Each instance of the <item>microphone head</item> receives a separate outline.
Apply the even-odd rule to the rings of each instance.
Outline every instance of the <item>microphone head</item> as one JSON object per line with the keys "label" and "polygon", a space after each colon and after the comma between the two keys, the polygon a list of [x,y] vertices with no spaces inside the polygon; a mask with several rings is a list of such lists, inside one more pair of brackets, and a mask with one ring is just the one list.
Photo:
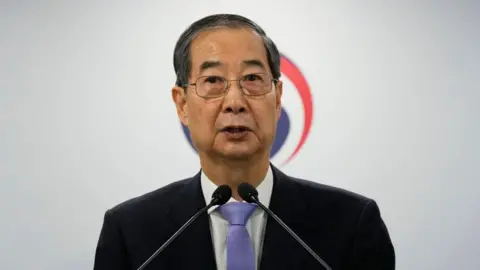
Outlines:
{"label": "microphone head", "polygon": [[229,201],[232,195],[232,191],[230,187],[227,185],[221,185],[216,189],[212,195],[212,201],[213,205],[222,205]]}
{"label": "microphone head", "polygon": [[237,190],[240,197],[245,201],[249,203],[253,203],[257,201],[255,200],[258,200],[258,192],[255,187],[247,183],[243,183],[239,185]]}

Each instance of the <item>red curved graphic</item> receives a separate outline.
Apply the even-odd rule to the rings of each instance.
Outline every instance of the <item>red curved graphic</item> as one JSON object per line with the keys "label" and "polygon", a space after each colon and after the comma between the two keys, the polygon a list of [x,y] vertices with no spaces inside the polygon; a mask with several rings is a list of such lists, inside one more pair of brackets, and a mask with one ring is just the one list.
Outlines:
{"label": "red curved graphic", "polygon": [[304,110],[304,125],[301,137],[294,151],[284,163],[285,164],[289,162],[299,151],[304,144],[307,138],[311,128],[313,117],[313,104],[311,92],[308,84],[303,75],[300,71],[291,60],[282,55],[281,60],[281,71],[286,77],[290,79],[295,86],[299,93],[303,104]]}

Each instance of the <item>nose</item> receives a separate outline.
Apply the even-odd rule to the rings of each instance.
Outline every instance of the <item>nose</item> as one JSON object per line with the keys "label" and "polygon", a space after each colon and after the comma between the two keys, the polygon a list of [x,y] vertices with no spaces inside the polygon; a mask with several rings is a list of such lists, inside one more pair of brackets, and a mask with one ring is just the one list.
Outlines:
{"label": "nose", "polygon": [[223,112],[228,113],[235,113],[233,114],[243,113],[247,111],[247,106],[245,97],[241,89],[237,83],[232,82],[227,92],[224,97],[223,108]]}

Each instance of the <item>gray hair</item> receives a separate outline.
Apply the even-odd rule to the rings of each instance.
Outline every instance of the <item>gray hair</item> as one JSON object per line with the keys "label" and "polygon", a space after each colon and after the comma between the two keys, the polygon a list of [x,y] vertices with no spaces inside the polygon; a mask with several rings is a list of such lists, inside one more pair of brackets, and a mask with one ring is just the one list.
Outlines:
{"label": "gray hair", "polygon": [[281,75],[280,68],[280,54],[274,42],[269,38],[261,27],[249,19],[239,15],[231,14],[215,14],[203,18],[193,23],[182,33],[177,42],[174,51],[174,68],[176,75],[176,86],[183,86],[187,84],[191,69],[191,58],[190,47],[193,40],[200,32],[220,27],[234,28],[249,27],[262,37],[267,54],[268,63],[273,79],[279,79]]}

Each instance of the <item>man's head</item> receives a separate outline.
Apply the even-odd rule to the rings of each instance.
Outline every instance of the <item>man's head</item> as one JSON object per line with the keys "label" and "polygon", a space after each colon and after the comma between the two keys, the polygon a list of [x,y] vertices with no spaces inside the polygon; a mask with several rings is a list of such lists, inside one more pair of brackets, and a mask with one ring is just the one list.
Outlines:
{"label": "man's head", "polygon": [[172,96],[177,108],[178,115],[183,124],[188,127],[194,145],[201,156],[218,157],[228,159],[246,160],[256,156],[268,156],[275,137],[277,124],[281,111],[282,82],[278,80],[280,76],[280,55],[274,43],[259,26],[246,18],[237,15],[221,14],[206,17],[192,24],[180,37],[176,45],[174,55],[174,66],[177,77],[176,85],[172,88]]}

